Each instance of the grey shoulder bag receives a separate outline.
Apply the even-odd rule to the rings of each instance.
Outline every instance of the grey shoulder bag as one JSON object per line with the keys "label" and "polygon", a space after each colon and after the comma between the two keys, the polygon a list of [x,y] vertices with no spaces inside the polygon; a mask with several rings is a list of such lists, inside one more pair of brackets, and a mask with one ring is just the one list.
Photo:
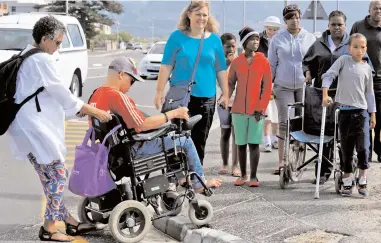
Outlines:
{"label": "grey shoulder bag", "polygon": [[203,44],[205,36],[205,32],[203,32],[200,42],[196,59],[193,69],[190,81],[188,83],[187,81],[185,85],[171,85],[166,95],[164,103],[161,111],[162,113],[179,108],[180,107],[187,107],[189,103],[190,99],[190,96],[193,84],[195,84],[194,80],[197,68],[200,58]]}

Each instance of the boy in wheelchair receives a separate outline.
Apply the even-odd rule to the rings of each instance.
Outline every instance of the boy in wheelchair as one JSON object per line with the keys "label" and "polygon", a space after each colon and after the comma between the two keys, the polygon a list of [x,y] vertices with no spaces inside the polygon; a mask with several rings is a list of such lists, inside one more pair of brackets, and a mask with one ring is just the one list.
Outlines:
{"label": "boy in wheelchair", "polygon": [[[100,109],[120,115],[128,129],[133,129],[138,133],[151,130],[157,128],[174,119],[180,119],[189,120],[188,109],[184,107],[173,110],[162,114],[149,117],[145,117],[142,113],[136,106],[133,100],[129,96],[125,95],[136,81],[145,82],[138,74],[134,60],[126,57],[119,57],[110,63],[107,80],[104,85],[96,90],[90,98],[88,103]],[[190,171],[196,172],[208,188],[216,188],[221,185],[221,181],[216,179],[205,180],[203,168],[202,166],[192,139],[184,136],[175,139],[176,147],[182,147],[185,151],[188,161]],[[171,136],[166,136],[163,141],[159,138],[148,141],[136,142],[131,146],[132,159],[137,159],[162,152],[164,146],[166,150],[174,149],[174,141]],[[203,193],[206,188],[195,177],[192,184],[196,193]],[[183,180],[179,182],[182,185],[187,182]]]}

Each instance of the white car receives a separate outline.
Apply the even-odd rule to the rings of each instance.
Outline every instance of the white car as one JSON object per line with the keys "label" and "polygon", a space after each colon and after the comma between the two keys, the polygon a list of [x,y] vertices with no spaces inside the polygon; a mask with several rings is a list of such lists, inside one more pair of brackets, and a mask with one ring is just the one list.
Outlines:
{"label": "white car", "polygon": [[[69,88],[73,94],[79,97],[82,95],[82,87],[87,77],[88,71],[88,56],[86,40],[83,30],[78,20],[74,17],[61,15],[51,15],[59,20],[66,26],[67,30],[60,48],[54,55],[57,61],[57,70],[61,76],[65,86]],[[49,14],[35,13],[24,13],[22,14],[18,14],[0,17],[0,63],[7,60],[15,54],[17,54],[29,44],[33,43],[32,31],[35,24],[39,19],[48,15]]]}
{"label": "white car", "polygon": [[164,50],[166,43],[167,42],[156,42],[151,48],[143,58],[140,63],[138,68],[140,73],[141,77],[145,78],[157,78],[163,56]]}

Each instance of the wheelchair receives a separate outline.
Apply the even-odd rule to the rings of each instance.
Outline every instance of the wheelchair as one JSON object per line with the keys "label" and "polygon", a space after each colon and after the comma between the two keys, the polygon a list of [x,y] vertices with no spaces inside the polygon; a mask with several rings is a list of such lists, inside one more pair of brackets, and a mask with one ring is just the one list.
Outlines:
{"label": "wheelchair", "polygon": [[[291,182],[298,182],[302,176],[306,166],[316,160],[318,161],[317,176],[315,192],[315,199],[319,198],[319,192],[320,182],[319,178],[321,171],[321,164],[323,160],[334,168],[335,187],[337,193],[340,193],[342,186],[342,173],[340,169],[341,153],[338,132],[338,115],[339,113],[338,104],[335,103],[327,107],[322,107],[322,89],[306,85],[303,86],[303,101],[292,104],[288,104],[287,123],[287,128],[285,146],[285,164],[280,170],[279,184],[281,189],[286,189]],[[323,154],[323,146],[333,147],[333,151],[328,158]],[[305,162],[306,156],[307,146],[316,154]],[[301,110],[300,115],[291,118],[291,111],[297,109]],[[327,92],[333,100],[336,90],[332,89]],[[357,159],[354,155],[353,167],[357,171]]]}
{"label": "wheelchair", "polygon": [[[204,188],[205,196],[210,196],[214,193],[203,182],[198,174],[189,171],[188,162],[184,148],[177,146],[170,150],[165,149],[164,138],[169,135],[174,142],[181,137],[190,137],[190,129],[201,119],[201,115],[194,116],[187,122],[180,120],[169,122],[156,129],[139,133],[127,128],[120,116],[112,114],[112,120],[107,123],[101,123],[95,118],[91,118],[96,137],[101,141],[112,128],[121,125],[120,129],[107,139],[106,143],[110,149],[108,165],[109,171],[116,184],[116,189],[98,197],[90,198],[83,198],[78,207],[78,214],[81,222],[107,224],[115,240],[119,242],[131,243],[142,241],[150,229],[152,221],[165,217],[178,215],[182,210],[185,199],[189,200],[189,208],[188,215],[192,223],[198,226],[207,225],[213,218],[213,208],[207,200],[196,200],[196,194],[192,187],[191,177],[198,179]],[[138,143],[142,144],[152,139],[161,139],[163,143],[163,149],[160,153],[137,159],[132,159],[132,145]],[[181,194],[176,191],[180,179],[185,179],[185,192]],[[153,216],[148,209],[150,205],[155,212]],[[169,190],[171,183],[176,188],[173,190]],[[122,180],[127,178],[127,182]]]}

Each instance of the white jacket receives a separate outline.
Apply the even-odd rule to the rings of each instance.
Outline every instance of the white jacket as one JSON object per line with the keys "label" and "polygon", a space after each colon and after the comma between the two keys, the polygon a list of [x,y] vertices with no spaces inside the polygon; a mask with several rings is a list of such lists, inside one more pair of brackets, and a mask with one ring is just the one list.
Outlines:
{"label": "white jacket", "polygon": [[[49,164],[56,160],[65,161],[66,153],[64,125],[65,113],[69,116],[74,115],[82,108],[84,102],[71,94],[68,88],[64,86],[56,70],[54,57],[46,53],[37,53],[26,59],[21,66],[18,73],[16,84],[15,102],[20,103],[28,96],[35,92],[39,87],[43,86],[45,90],[38,94],[38,98],[42,112],[37,112],[35,100],[34,97],[22,107],[7,132],[12,153],[15,158],[21,160],[26,160],[29,153],[33,153],[36,159],[39,164]],[[32,45],[28,45],[24,52],[34,48]]]}

